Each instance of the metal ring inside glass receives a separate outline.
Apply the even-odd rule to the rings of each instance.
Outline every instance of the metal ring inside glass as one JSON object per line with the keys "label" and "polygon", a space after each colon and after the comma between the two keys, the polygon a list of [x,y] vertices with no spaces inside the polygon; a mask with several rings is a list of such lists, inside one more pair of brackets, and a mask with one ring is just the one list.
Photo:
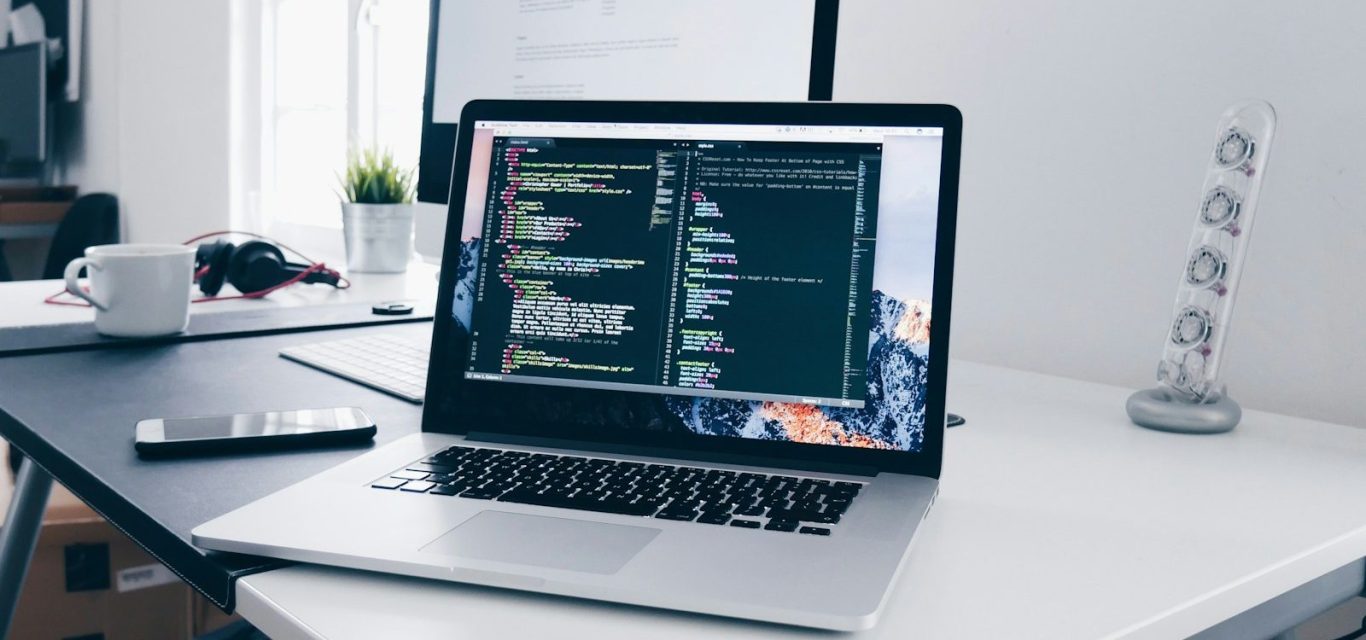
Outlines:
{"label": "metal ring inside glass", "polygon": [[1204,378],[1206,363],[1206,356],[1198,350],[1189,350],[1175,360],[1164,360],[1159,365],[1158,380],[1163,382],[1182,392],[1195,393],[1197,387]]}
{"label": "metal ring inside glass", "polygon": [[1245,131],[1236,127],[1231,127],[1221,137],[1215,148],[1215,158],[1218,165],[1223,168],[1233,168],[1241,165],[1251,159],[1255,149],[1255,143],[1252,137]]}
{"label": "metal ring inside glass", "polygon": [[1194,347],[1207,341],[1211,334],[1213,324],[1209,313],[1202,309],[1192,306],[1186,306],[1178,314],[1172,325],[1170,338],[1173,344],[1185,348]]}
{"label": "metal ring inside glass", "polygon": [[1206,225],[1216,227],[1223,226],[1237,219],[1241,208],[1241,198],[1228,187],[1218,186],[1208,192],[1201,206],[1200,221]]}
{"label": "metal ring inside glass", "polygon": [[1182,386],[1188,391],[1194,390],[1194,386],[1204,379],[1205,375],[1206,359],[1205,355],[1195,350],[1188,351],[1181,364],[1181,378]]}
{"label": "metal ring inside glass", "polygon": [[1226,256],[1216,248],[1206,245],[1202,245],[1196,249],[1188,261],[1185,276],[1185,282],[1189,285],[1195,287],[1207,287],[1223,279],[1227,273],[1228,263]]}

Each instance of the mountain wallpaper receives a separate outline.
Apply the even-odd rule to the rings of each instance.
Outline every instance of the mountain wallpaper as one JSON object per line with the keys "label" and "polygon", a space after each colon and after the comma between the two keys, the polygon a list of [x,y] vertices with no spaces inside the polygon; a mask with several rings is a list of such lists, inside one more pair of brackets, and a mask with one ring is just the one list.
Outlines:
{"label": "mountain wallpaper", "polygon": [[[664,395],[629,398],[640,394],[624,394],[618,401],[588,410],[575,409],[576,418],[589,424],[671,431],[688,431],[699,434],[885,449],[918,452],[923,446],[926,405],[931,304],[922,300],[900,300],[875,289],[872,294],[866,402],[863,409],[823,407],[801,404]],[[462,242],[452,313],[460,330],[468,333],[475,294],[476,266],[482,240],[472,237]],[[546,390],[543,407],[540,395],[517,409],[544,419],[563,414],[567,405],[553,399],[565,390]]]}
{"label": "mountain wallpaper", "polygon": [[918,300],[900,301],[875,290],[872,297],[866,401],[863,409],[822,407],[800,404],[676,396],[666,396],[666,405],[693,433],[910,451],[919,451],[923,444],[927,386],[930,303]]}
{"label": "mountain wallpaper", "polygon": [[459,262],[456,268],[456,281],[453,299],[453,316],[460,329],[468,335],[472,320],[472,314],[476,291],[477,262],[482,243],[479,238],[469,238],[462,241]]}

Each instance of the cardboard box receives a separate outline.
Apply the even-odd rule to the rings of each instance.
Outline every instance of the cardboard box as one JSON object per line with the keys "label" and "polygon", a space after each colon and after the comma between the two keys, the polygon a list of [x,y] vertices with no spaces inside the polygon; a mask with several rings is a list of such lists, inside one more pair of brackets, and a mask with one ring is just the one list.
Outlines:
{"label": "cardboard box", "polygon": [[104,640],[137,639],[181,639],[190,637],[189,601],[190,591],[177,577],[103,520],[97,518],[80,520],[57,520],[45,522],[11,629],[11,638],[49,639],[100,638]]}
{"label": "cardboard box", "polygon": [[191,621],[193,636],[197,637],[202,636],[242,620],[239,615],[225,613],[210,601],[197,593],[191,592]]}
{"label": "cardboard box", "polygon": [[[104,640],[150,640],[191,638],[217,629],[238,619],[223,613],[59,484],[54,485],[35,552],[10,630],[10,638],[53,640],[97,638]],[[0,519],[12,493],[12,479],[7,469],[0,473]]]}

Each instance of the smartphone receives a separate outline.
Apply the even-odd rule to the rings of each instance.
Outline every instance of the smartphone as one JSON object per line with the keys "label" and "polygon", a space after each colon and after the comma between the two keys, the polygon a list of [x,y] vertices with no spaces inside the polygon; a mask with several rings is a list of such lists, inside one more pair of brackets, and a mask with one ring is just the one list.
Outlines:
{"label": "smartphone", "polygon": [[214,453],[237,453],[301,447],[362,442],[372,439],[377,429],[373,421],[359,408],[347,407],[254,413],[220,416],[141,420],[136,426],[135,449],[142,457],[154,457]]}

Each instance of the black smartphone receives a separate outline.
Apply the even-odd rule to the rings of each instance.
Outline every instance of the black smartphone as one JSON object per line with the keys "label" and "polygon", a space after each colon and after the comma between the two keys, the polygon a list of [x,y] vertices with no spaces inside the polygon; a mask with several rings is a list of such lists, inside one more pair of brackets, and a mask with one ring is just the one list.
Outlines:
{"label": "black smartphone", "polygon": [[136,424],[135,448],[142,457],[163,457],[179,455],[250,452],[277,449],[364,442],[373,438],[377,429],[373,421],[359,408],[347,407],[267,412],[218,416],[142,420]]}

